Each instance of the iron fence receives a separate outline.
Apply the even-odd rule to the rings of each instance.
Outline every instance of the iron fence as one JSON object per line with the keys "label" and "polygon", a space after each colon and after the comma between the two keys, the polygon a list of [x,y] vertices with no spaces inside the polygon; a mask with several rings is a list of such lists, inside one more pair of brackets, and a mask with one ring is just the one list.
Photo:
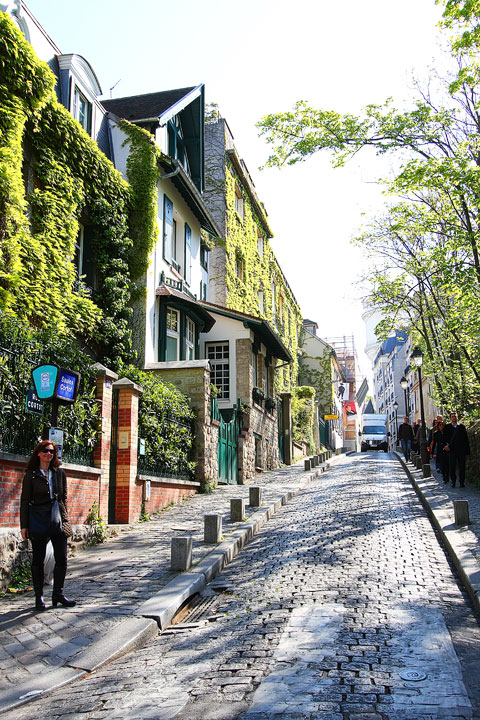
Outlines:
{"label": "iron fence", "polygon": [[[0,451],[29,457],[33,449],[42,437],[45,428],[50,425],[50,406],[47,402],[43,404],[43,412],[39,415],[27,411],[27,391],[33,387],[31,372],[33,368],[42,363],[41,352],[36,348],[28,348],[28,358],[25,353],[25,345],[20,350],[14,346],[7,348],[0,345]],[[69,443],[67,434],[63,450],[62,461],[86,465],[91,465],[91,450]]]}
{"label": "iron fence", "polygon": [[[164,416],[158,420],[149,414],[148,419],[150,427],[154,422],[157,436],[155,448],[150,447],[147,439],[144,455],[139,453],[137,467],[138,473],[155,477],[191,480],[193,476],[192,466],[193,451],[194,422],[173,416]],[[139,433],[142,434],[142,414],[139,418]]]}

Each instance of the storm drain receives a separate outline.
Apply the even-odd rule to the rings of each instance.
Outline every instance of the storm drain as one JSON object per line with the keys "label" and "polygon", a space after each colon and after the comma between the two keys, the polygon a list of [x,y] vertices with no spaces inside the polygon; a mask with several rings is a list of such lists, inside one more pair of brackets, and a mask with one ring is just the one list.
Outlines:
{"label": "storm drain", "polygon": [[[179,630],[186,631],[202,625],[207,621],[214,621],[223,616],[223,614],[217,616],[216,612],[220,603],[221,597],[217,595],[211,595],[205,596],[197,594],[188,599],[173,618],[170,627],[173,631],[178,632]],[[168,633],[169,629],[164,632]]]}

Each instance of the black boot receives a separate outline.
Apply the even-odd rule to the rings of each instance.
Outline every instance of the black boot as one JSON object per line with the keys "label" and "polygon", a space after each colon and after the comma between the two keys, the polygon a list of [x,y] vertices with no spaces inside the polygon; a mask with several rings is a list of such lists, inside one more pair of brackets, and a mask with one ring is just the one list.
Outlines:
{"label": "black boot", "polygon": [[35,609],[38,611],[45,611],[46,607],[43,596],[44,572],[43,566],[32,566],[31,570],[32,572],[32,577],[35,596]]}
{"label": "black boot", "polygon": [[56,607],[59,602],[64,607],[74,607],[77,603],[74,601],[69,599],[64,595],[63,588],[66,572],[66,567],[56,565],[54,569],[54,583],[52,597],[52,606]]}

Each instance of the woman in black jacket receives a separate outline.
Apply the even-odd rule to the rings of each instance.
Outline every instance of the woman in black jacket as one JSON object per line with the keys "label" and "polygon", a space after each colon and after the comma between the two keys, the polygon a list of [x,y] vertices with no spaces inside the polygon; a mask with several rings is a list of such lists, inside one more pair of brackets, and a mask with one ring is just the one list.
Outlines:
{"label": "woman in black jacket", "polygon": [[[20,506],[20,519],[22,539],[31,541],[33,553],[32,562],[32,576],[35,595],[35,609],[43,612],[46,608],[43,596],[44,572],[44,563],[47,543],[51,539],[55,560],[52,604],[55,608],[59,603],[65,607],[73,607],[77,603],[65,597],[63,589],[67,565],[67,538],[71,533],[67,511],[67,484],[65,472],[61,469],[56,444],[44,439],[35,448],[30,459],[23,479]],[[58,500],[62,521],[62,528],[48,537],[38,536],[29,532],[29,505],[46,505],[56,498]]]}

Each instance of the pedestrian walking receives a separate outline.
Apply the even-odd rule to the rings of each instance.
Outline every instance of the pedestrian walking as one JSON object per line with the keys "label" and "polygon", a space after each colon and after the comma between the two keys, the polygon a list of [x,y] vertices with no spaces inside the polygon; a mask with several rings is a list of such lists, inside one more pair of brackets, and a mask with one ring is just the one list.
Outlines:
{"label": "pedestrian walking", "polygon": [[35,595],[35,609],[43,612],[46,608],[43,596],[44,574],[44,563],[47,543],[51,539],[55,561],[52,600],[53,608],[59,603],[65,607],[73,607],[76,603],[65,596],[63,590],[67,564],[67,538],[71,533],[67,510],[67,482],[65,473],[61,468],[56,444],[44,439],[35,448],[28,462],[25,474],[23,478],[20,505],[20,521],[22,538],[26,541],[30,539],[33,551],[32,562],[32,576]]}
{"label": "pedestrian walking", "polygon": [[414,437],[413,429],[409,423],[409,418],[405,416],[403,423],[399,426],[398,431],[398,438],[400,442],[406,461],[408,461],[410,457],[410,453],[412,448],[412,444]]}
{"label": "pedestrian walking", "polygon": [[431,446],[432,457],[435,457],[436,468],[443,478],[444,483],[449,483],[449,458],[448,453],[443,450],[446,443],[444,435],[445,425],[444,421],[442,420],[437,424],[433,433],[432,448]]}
{"label": "pedestrian walking", "polygon": [[466,456],[470,454],[470,448],[468,436],[465,426],[458,422],[458,415],[453,411],[450,415],[450,423],[445,426],[444,433],[445,444],[444,449],[448,456],[449,475],[452,487],[456,486],[456,473],[458,465],[458,474],[460,487],[465,487],[465,476]]}

